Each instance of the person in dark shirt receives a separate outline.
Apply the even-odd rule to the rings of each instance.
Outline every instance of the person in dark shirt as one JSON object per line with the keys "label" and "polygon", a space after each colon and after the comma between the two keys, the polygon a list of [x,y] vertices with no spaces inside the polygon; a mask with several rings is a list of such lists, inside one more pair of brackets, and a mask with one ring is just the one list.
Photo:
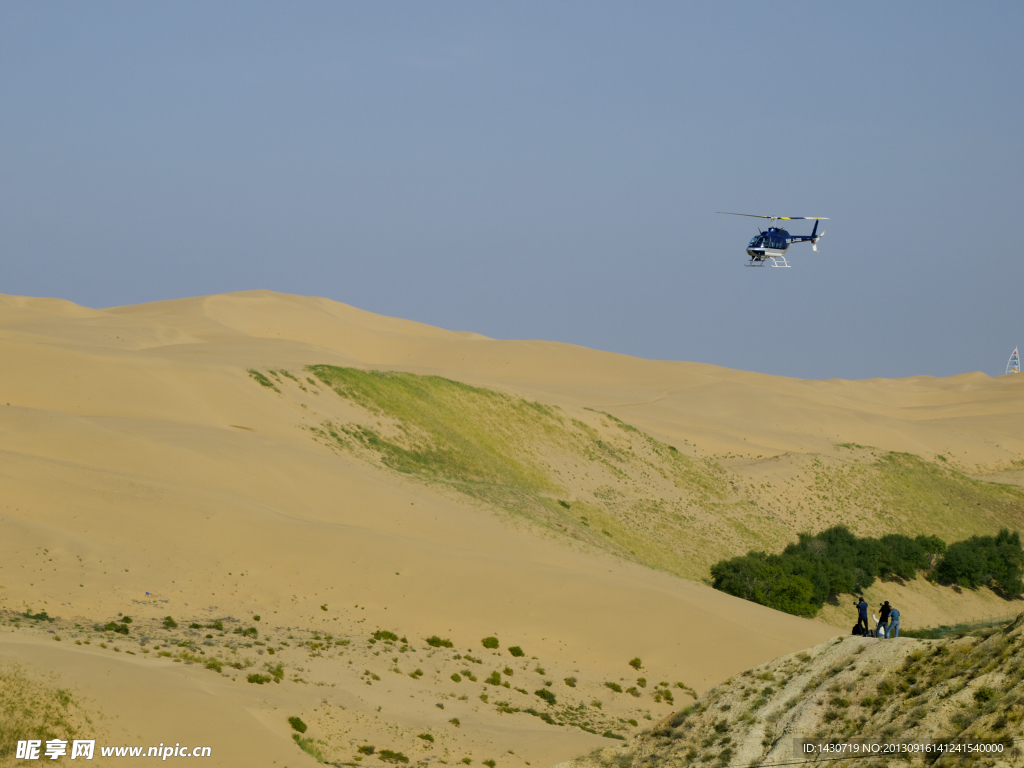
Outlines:
{"label": "person in dark shirt", "polygon": [[870,631],[868,623],[868,604],[863,596],[859,596],[859,601],[855,604],[858,610],[858,617],[857,626],[863,628],[863,634],[866,635],[870,634]]}
{"label": "person in dark shirt", "polygon": [[878,620],[878,635],[883,638],[888,635],[888,624],[891,611],[891,607],[888,601],[885,601],[880,607],[880,612]]}

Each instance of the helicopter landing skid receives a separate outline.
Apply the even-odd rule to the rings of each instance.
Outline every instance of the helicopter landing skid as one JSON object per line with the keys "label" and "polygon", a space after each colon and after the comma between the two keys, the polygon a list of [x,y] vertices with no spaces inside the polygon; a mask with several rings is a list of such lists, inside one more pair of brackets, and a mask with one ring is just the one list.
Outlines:
{"label": "helicopter landing skid", "polygon": [[751,267],[766,267],[766,261],[770,261],[772,267],[779,268],[791,268],[784,256],[769,256],[757,259],[753,259],[744,266]]}

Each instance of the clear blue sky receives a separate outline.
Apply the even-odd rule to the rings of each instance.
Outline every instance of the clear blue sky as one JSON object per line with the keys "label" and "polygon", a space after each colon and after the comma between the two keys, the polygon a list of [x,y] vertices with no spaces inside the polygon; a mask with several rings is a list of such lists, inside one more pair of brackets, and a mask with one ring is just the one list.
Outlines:
{"label": "clear blue sky", "polygon": [[[501,338],[553,339],[652,358],[692,360],[813,379],[1001,372],[1012,347],[1024,344],[1021,267],[1024,256],[1024,3],[390,2],[176,2],[4,2],[0,7],[0,247],[3,293],[56,296],[95,307],[256,288],[330,297],[368,310]],[[794,245],[790,270],[743,268],[755,220],[715,215],[717,210],[831,216],[818,252]]]}

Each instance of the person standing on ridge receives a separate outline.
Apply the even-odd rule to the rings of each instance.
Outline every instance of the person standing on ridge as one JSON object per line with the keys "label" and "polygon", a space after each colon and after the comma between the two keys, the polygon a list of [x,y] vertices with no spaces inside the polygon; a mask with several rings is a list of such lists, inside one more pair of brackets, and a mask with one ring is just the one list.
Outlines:
{"label": "person standing on ridge", "polygon": [[858,602],[855,604],[858,610],[858,617],[857,626],[863,629],[863,635],[869,635],[870,631],[868,623],[868,604],[862,595],[861,595]]}
{"label": "person standing on ridge", "polygon": [[888,601],[885,601],[880,607],[880,612],[878,620],[879,637],[885,638],[888,633],[888,623],[891,611],[891,608]]}
{"label": "person standing on ridge", "polygon": [[872,635],[880,639],[885,639],[885,625],[882,624],[879,618],[872,613],[872,618],[876,623],[876,627]]}
{"label": "person standing on ridge", "polygon": [[891,621],[891,625],[888,634],[891,639],[899,636],[899,625],[900,613],[898,609],[894,607],[890,611],[889,617]]}

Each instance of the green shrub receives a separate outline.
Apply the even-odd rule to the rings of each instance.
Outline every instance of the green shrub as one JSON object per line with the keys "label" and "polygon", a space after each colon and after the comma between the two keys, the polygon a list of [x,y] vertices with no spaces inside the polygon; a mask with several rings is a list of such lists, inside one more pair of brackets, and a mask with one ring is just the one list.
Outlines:
{"label": "green shrub", "polygon": [[1006,596],[1016,596],[1024,592],[1024,583],[1021,578],[1024,556],[1018,531],[1011,534],[1007,529],[1002,529],[997,536],[974,536],[967,540],[950,545],[936,568],[936,574],[940,582],[968,587],[991,586]]}
{"label": "green shrub", "polygon": [[481,640],[482,646],[488,649],[495,649],[499,648],[499,640],[495,637],[488,637]]}
{"label": "green shrub", "polygon": [[922,535],[916,536],[915,541],[923,550],[927,555],[943,555],[947,550],[947,545],[943,540],[936,536],[932,535]]}
{"label": "green shrub", "polygon": [[269,683],[272,679],[271,677],[263,674],[254,673],[247,676],[247,682],[257,684],[263,685],[261,684]]}
{"label": "green shrub", "polygon": [[177,628],[178,624],[171,616],[166,616],[163,621],[163,626],[168,629]]}
{"label": "green shrub", "polygon": [[448,648],[454,647],[452,641],[438,637],[435,635],[426,639],[425,641],[429,646],[437,648],[443,647]]}
{"label": "green shrub", "polygon": [[206,662],[205,668],[213,670],[218,673],[222,673],[222,664],[219,660],[211,659]]}
{"label": "green shrub", "polygon": [[377,630],[372,636],[373,639],[378,641],[382,640],[387,641],[394,642],[398,640],[397,634],[384,630]]}
{"label": "green shrub", "polygon": [[462,678],[461,677],[458,673],[453,673],[450,678],[452,680],[457,683],[461,682]]}
{"label": "green shrub", "polygon": [[617,693],[621,693],[623,689],[620,684],[613,682],[604,682],[604,686],[612,690]]}
{"label": "green shrub", "polygon": [[501,674],[499,671],[495,670],[484,682],[491,685],[501,685]]}
{"label": "green shrub", "polygon": [[656,703],[666,702],[670,704],[674,702],[673,695],[669,689],[660,688],[654,691],[653,697]]}
{"label": "green shrub", "polygon": [[975,700],[982,703],[990,701],[996,697],[997,693],[995,690],[987,686],[981,686],[972,694]]}
{"label": "green shrub", "polygon": [[375,747],[372,745],[363,745],[358,748],[358,753],[365,755],[371,755],[375,753]]}
{"label": "green shrub", "polygon": [[525,652],[518,646],[512,646],[507,649],[510,654],[514,657],[521,657],[525,655]]}
{"label": "green shrub", "polygon": [[193,622],[189,624],[189,628],[192,629],[203,629],[202,625]]}
{"label": "green shrub", "polygon": [[643,666],[640,658],[636,657],[628,662],[630,666],[636,670],[640,670]]}
{"label": "green shrub", "polygon": [[548,724],[557,725],[557,723],[548,712],[540,712],[532,708],[528,708],[523,711],[534,716],[538,717]]}
{"label": "green shrub", "polygon": [[382,749],[378,754],[379,759],[385,762],[396,763],[409,763],[409,758],[402,753],[393,751],[389,749]]}
{"label": "green shrub", "polygon": [[493,759],[483,760],[482,763],[484,765],[489,767],[487,768],[495,768],[496,764],[496,763]]}
{"label": "green shrub", "polygon": [[307,726],[298,716],[288,717],[288,722],[294,730],[300,733],[305,733],[307,730]]}
{"label": "green shrub", "polygon": [[133,620],[128,616],[124,616],[118,620],[123,623],[128,624],[132,623]]}
{"label": "green shrub", "polygon": [[450,718],[449,723],[457,727],[461,725],[460,721],[457,717],[455,718]]}
{"label": "green shrub", "polygon": [[431,734],[427,733],[421,733],[417,737],[425,741],[433,743],[435,740]]}
{"label": "green shrub", "polygon": [[556,702],[556,697],[551,691],[546,688],[542,688],[534,692],[536,696],[542,699],[550,705],[554,705]]}
{"label": "green shrub", "polygon": [[126,625],[112,622],[108,622],[103,628],[105,631],[109,631],[127,635],[129,634],[129,629]]}
{"label": "green shrub", "polygon": [[569,687],[576,687],[577,679],[573,676],[564,678],[564,683]]}
{"label": "green shrub", "polygon": [[207,628],[211,628],[219,631],[223,631],[224,627],[223,628],[223,623],[221,620],[217,620],[211,623]]}

